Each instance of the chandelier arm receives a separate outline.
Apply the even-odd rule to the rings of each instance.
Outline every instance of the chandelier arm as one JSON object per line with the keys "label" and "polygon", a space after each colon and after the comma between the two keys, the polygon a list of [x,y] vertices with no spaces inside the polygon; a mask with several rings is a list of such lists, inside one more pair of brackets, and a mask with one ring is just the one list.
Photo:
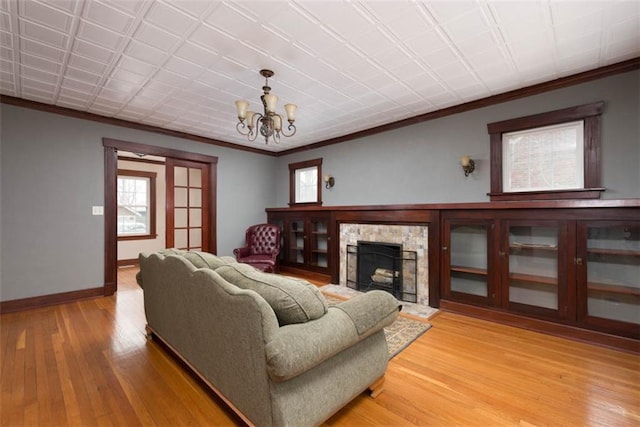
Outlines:
{"label": "chandelier arm", "polygon": [[285,132],[285,128],[281,129],[280,133],[286,137],[290,137],[294,135],[296,132],[296,126],[291,123],[288,125],[287,129],[292,132],[289,133]]}
{"label": "chandelier arm", "polygon": [[238,132],[239,133],[244,136],[247,136],[251,134],[251,130],[247,130],[246,132],[242,131],[247,127],[244,121],[239,121],[236,125],[236,129]]}

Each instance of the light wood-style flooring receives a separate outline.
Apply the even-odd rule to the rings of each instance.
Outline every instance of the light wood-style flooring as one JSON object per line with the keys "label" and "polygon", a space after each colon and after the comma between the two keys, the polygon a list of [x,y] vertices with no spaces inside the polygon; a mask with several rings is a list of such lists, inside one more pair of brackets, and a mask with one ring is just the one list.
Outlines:
{"label": "light wood-style flooring", "polygon": [[[640,356],[571,341],[450,313],[441,313],[431,320],[432,328],[390,362],[387,373],[385,391],[375,400],[363,393],[326,422],[330,426],[630,426],[640,426]],[[1,426],[90,426],[183,425],[222,426],[238,424],[238,419],[232,414],[176,361],[154,342],[146,340],[142,292],[135,284],[135,269],[129,268],[119,272],[119,292],[114,296],[1,315],[1,385],[0,418]]]}

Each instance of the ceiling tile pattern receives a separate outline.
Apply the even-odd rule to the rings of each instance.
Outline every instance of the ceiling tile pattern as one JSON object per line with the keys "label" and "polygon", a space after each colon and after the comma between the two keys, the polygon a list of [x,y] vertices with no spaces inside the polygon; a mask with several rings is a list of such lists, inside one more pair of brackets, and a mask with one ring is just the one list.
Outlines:
{"label": "ceiling tile pattern", "polygon": [[[227,1],[191,0],[1,0],[0,5],[0,93],[6,95],[115,118],[133,121],[250,147],[280,152],[519,88],[597,68],[640,56],[640,3],[636,1],[484,1],[364,1],[275,1],[253,0]],[[265,146],[264,141],[250,142],[236,132],[235,99],[248,99],[256,110],[264,81],[258,72],[264,67],[276,71],[269,83],[280,99],[279,110],[287,101],[298,104],[297,135]]]}

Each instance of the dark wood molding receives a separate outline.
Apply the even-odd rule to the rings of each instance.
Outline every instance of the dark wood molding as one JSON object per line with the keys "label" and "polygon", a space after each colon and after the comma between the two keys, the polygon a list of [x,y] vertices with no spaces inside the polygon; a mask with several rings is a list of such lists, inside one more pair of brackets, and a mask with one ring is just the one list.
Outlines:
{"label": "dark wood molding", "polygon": [[34,309],[54,305],[68,303],[81,300],[105,296],[104,287],[94,288],[39,296],[0,302],[0,314],[8,313]]}
{"label": "dark wood molding", "polygon": [[[308,160],[289,164],[289,206],[293,207],[296,206],[322,206],[322,166],[323,158],[318,158],[316,159]],[[312,167],[317,167],[317,191],[316,202],[296,203],[295,200],[295,173],[297,169],[311,168]]]}
{"label": "dark wood molding", "polygon": [[257,148],[243,146],[215,139],[159,127],[131,121],[98,115],[93,113],[86,112],[44,103],[14,97],[6,95],[0,95],[0,103],[12,105],[81,119],[103,123],[116,126],[151,132],[212,145],[271,156],[276,156],[273,152]]}
{"label": "dark wood molding", "polygon": [[550,111],[491,123],[487,124],[487,129],[489,134],[512,132],[536,127],[540,127],[554,124],[579,120],[594,116],[601,115],[604,109],[604,101],[594,103],[581,105],[558,110]]}
{"label": "dark wood molding", "polygon": [[140,163],[156,165],[164,165],[166,161],[157,160],[153,160],[142,158],[132,157],[122,156],[118,156],[118,161],[124,161]]}
{"label": "dark wood molding", "polygon": [[118,241],[137,240],[148,240],[157,238],[156,227],[157,208],[156,185],[157,173],[153,172],[136,170],[118,169],[117,174],[120,176],[128,176],[144,178],[149,178],[149,213],[150,217],[149,226],[150,229],[148,234],[142,235],[118,235]]}
{"label": "dark wood molding", "polygon": [[129,128],[162,134],[203,143],[260,154],[277,157],[315,149],[388,131],[444,117],[522,98],[607,77],[618,74],[640,69],[640,56],[628,60],[565,77],[469,102],[423,114],[358,132],[279,152],[273,152],[257,148],[243,146],[214,139],[115,118],[106,117],[95,114],[0,94],[0,103],[2,103],[88,120]]}
{"label": "dark wood molding", "polygon": [[565,208],[569,209],[578,208],[636,208],[640,208],[640,198],[635,199],[561,200],[540,200],[509,202],[486,202],[452,203],[412,204],[368,205],[338,206],[306,207],[281,207],[267,208],[265,212],[310,211],[335,211],[337,215],[346,215],[339,218],[355,214],[349,212],[371,211],[370,215],[375,221],[375,211],[388,212],[381,215],[389,215],[393,216],[395,211],[430,210],[472,210],[483,209],[487,210],[500,209],[554,209]]}
{"label": "dark wood molding", "polygon": [[210,208],[207,214],[209,221],[207,233],[209,241],[209,251],[216,253],[217,245],[216,215],[217,209],[216,186],[218,157],[182,151],[174,149],[155,146],[107,138],[103,138],[103,142],[105,157],[105,235],[105,253],[104,257],[105,267],[105,282],[104,295],[110,295],[116,292],[117,288],[117,161],[117,150],[132,152],[137,152],[169,158],[195,162],[209,165],[208,192]]}
{"label": "dark wood molding", "polygon": [[[601,168],[601,116],[604,109],[604,101],[525,116],[487,124],[487,129],[490,136],[490,187],[492,192],[488,193],[492,201],[509,201],[543,199],[549,200],[562,199],[597,199],[605,189],[600,187],[601,178],[600,174]],[[583,182],[584,188],[578,189],[551,190],[523,192],[504,192],[503,171],[503,134],[582,120],[584,133],[583,140]]]}
{"label": "dark wood molding", "polygon": [[105,251],[104,256],[105,280],[104,295],[111,295],[115,293],[117,289],[117,153],[116,148],[104,145],[104,177],[105,181],[104,186],[104,231]]}
{"label": "dark wood molding", "polygon": [[389,131],[427,121],[486,107],[539,94],[623,73],[640,69],[640,56],[628,60],[573,75],[560,78],[554,80],[472,101],[383,125],[308,145],[278,152],[276,156],[283,156],[299,152],[311,150],[376,134]]}
{"label": "dark wood molding", "polygon": [[498,310],[481,307],[447,300],[444,299],[440,301],[440,309],[445,311],[452,312],[522,328],[551,335],[591,344],[596,343],[603,346],[632,353],[640,353],[640,341],[632,339],[568,325],[534,318]]}
{"label": "dark wood molding", "polygon": [[126,259],[118,260],[117,262],[117,266],[120,267],[135,266],[139,266],[139,260],[138,258],[135,258],[131,259]]}
{"label": "dark wood molding", "polygon": [[209,163],[218,164],[218,157],[195,153],[188,152],[180,150],[144,144],[108,138],[102,138],[103,146],[107,147],[111,147],[118,150],[133,152],[140,152],[146,154],[164,157],[170,157],[204,163]]}

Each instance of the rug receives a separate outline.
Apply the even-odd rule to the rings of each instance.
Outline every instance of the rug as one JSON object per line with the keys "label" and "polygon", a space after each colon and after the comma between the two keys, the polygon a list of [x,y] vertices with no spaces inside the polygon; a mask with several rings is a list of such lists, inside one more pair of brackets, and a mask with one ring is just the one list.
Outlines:
{"label": "rug", "polygon": [[[392,324],[384,328],[388,349],[388,359],[390,360],[406,348],[419,337],[431,328],[431,324],[401,316],[398,316]],[[324,295],[331,306],[337,304],[345,300],[325,293]]]}

